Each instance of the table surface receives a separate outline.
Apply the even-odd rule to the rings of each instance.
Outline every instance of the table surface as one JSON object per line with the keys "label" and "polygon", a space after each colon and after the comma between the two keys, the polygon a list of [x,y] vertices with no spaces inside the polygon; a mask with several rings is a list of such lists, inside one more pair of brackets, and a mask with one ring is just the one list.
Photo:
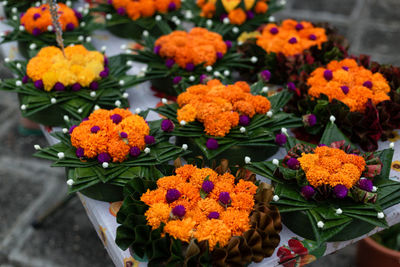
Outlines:
{"label": "table surface", "polygon": [[[108,253],[116,266],[126,266],[127,261],[133,263],[137,266],[146,266],[146,263],[137,261],[130,255],[129,251],[122,251],[114,242],[118,225],[114,214],[111,207],[112,203],[104,202],[91,199],[83,195],[78,193],[78,195],[95,229],[103,243]],[[143,110],[155,106],[160,102],[160,98],[156,97],[150,87],[149,83],[145,83],[128,90],[131,109],[141,108]],[[126,52],[120,49],[122,45],[130,46],[135,44],[134,42],[116,37],[105,31],[95,31],[92,37],[92,41],[95,47],[100,50],[103,45],[107,46],[106,54],[110,56]],[[327,248],[325,255],[330,254],[363,238],[371,235],[381,230],[380,228],[376,228],[369,233],[359,238],[343,242],[331,242],[327,244]],[[9,43],[0,45],[1,53],[12,60],[23,58],[18,52],[17,43]],[[400,203],[384,211],[389,226],[400,222]],[[261,262],[252,264],[249,266],[278,266],[279,259],[275,253],[270,257],[265,259]],[[279,246],[287,244],[288,240],[295,237],[302,239],[288,229],[284,226],[280,235],[281,239]],[[128,74],[138,74],[144,65],[137,63],[132,66]],[[400,160],[400,142],[395,142],[395,149],[394,160]],[[46,138],[51,145],[57,142],[44,128],[42,128]],[[391,179],[400,180],[400,173],[392,169],[390,175]],[[272,158],[283,158],[285,154],[284,149],[280,149]],[[379,142],[379,149],[384,149],[389,147],[389,141],[385,142]],[[9,30],[8,26],[0,22],[0,33]],[[157,114],[150,112],[147,120],[153,120],[159,118]]]}

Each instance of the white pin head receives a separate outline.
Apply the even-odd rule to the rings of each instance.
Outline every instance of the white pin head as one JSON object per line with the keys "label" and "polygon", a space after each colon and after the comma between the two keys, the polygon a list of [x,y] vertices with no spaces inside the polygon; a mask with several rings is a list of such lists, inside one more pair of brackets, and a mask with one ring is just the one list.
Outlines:
{"label": "white pin head", "polygon": [[120,100],[116,100],[115,102],[115,106],[120,107],[122,103],[121,102]]}
{"label": "white pin head", "polygon": [[53,105],[54,104],[57,102],[56,98],[51,98],[50,101]]}
{"label": "white pin head", "polygon": [[108,168],[109,167],[109,163],[107,162],[103,162],[102,165],[103,168]]}
{"label": "white pin head", "polygon": [[280,199],[278,195],[274,195],[273,197],[273,201],[275,201],[276,202],[280,200],[278,199]]}
{"label": "white pin head", "polygon": [[322,221],[318,221],[317,226],[319,228],[323,228],[324,227],[324,223]]}
{"label": "white pin head", "polygon": [[247,164],[251,163],[251,158],[247,156],[244,158],[245,163]]}
{"label": "white pin head", "polygon": [[239,129],[241,133],[245,133],[246,132],[246,128],[244,127],[242,127]]}
{"label": "white pin head", "polygon": [[35,151],[36,150],[40,150],[41,149],[40,145],[36,144],[34,146]]}
{"label": "white pin head", "polygon": [[340,213],[341,215],[343,211],[341,210],[343,209],[338,208],[337,210],[336,208],[336,214],[340,215]]}
{"label": "white pin head", "polygon": [[331,123],[334,123],[336,119],[335,116],[331,115],[330,118]]}
{"label": "white pin head", "polygon": [[145,153],[148,154],[149,154],[151,150],[149,149],[151,148],[146,147],[144,150]]}
{"label": "white pin head", "polygon": [[377,215],[378,220],[379,219],[383,219],[385,216],[383,212],[378,212]]}
{"label": "white pin head", "polygon": [[59,159],[63,159],[65,156],[66,155],[62,152],[59,152],[57,155]]}
{"label": "white pin head", "polygon": [[250,60],[252,63],[256,63],[258,60],[258,58],[254,56],[250,58]]}
{"label": "white pin head", "polygon": [[186,151],[188,149],[188,145],[187,144],[183,144],[182,146],[182,150]]}
{"label": "white pin head", "polygon": [[273,116],[273,112],[272,111],[268,111],[266,115],[270,118]]}
{"label": "white pin head", "polygon": [[273,159],[272,162],[274,165],[279,166],[279,160],[277,159]]}
{"label": "white pin head", "polygon": [[75,183],[74,182],[72,179],[68,179],[66,183],[67,183],[67,185],[71,186]]}

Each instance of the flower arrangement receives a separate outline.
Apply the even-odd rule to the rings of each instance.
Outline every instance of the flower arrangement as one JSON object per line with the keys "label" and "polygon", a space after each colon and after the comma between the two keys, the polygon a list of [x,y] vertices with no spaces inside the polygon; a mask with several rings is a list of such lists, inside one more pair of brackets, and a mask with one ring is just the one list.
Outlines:
{"label": "flower arrangement", "polygon": [[255,30],[260,24],[266,23],[274,19],[271,15],[284,7],[279,1],[253,0],[236,0],[232,1],[228,0],[200,0],[196,1],[191,1],[184,4],[186,11],[185,17],[193,22],[197,25],[203,27],[207,27],[220,33],[225,37],[231,39],[237,38],[242,32]]}
{"label": "flower arrangement", "polygon": [[[200,263],[212,265],[224,265],[229,264],[244,265],[253,261],[259,262],[264,258],[270,256],[279,243],[279,234],[281,227],[278,211],[272,206],[268,205],[272,193],[266,184],[262,183],[258,186],[254,184],[254,175],[248,175],[235,176],[228,172],[223,173],[214,171],[208,168],[198,168],[192,165],[185,165],[175,170],[175,175],[163,177],[155,181],[140,181],[136,179],[126,185],[127,189],[124,202],[117,216],[117,220],[121,225],[117,230],[116,243],[123,249],[130,247],[132,253],[141,258],[147,257],[149,264],[156,264],[162,266],[173,261],[177,266],[186,262],[196,265]],[[143,239],[131,234],[139,229],[152,239],[147,240]],[[154,251],[160,252],[161,257],[155,256]],[[138,220],[128,220],[132,216]],[[152,245],[142,246],[149,243]],[[169,244],[165,246],[160,244]],[[258,246],[262,247],[261,251]]]}
{"label": "flower arrangement", "polygon": [[54,137],[61,142],[47,148],[35,147],[38,151],[34,156],[54,161],[54,166],[67,168],[69,192],[80,192],[94,199],[105,201],[117,201],[122,200],[122,187],[134,177],[146,177],[150,175],[154,178],[163,176],[169,173],[168,161],[174,160],[181,155],[187,153],[185,149],[171,145],[158,128],[159,122],[146,122],[143,116],[147,113],[133,114],[127,109],[116,108],[112,110],[99,109],[91,113],[89,117],[76,124],[72,120],[68,125],[70,129],[64,128],[62,132],[53,133]]}
{"label": "flower arrangement", "polygon": [[166,30],[174,29],[181,24],[181,0],[140,0],[136,1],[132,0],[112,0],[107,3],[101,4],[93,10],[103,12],[105,15],[105,19],[106,27],[114,34],[120,37],[133,39],[136,40],[141,40],[143,35],[150,35],[154,37],[157,37],[165,33]]}
{"label": "flower arrangement", "polygon": [[[42,48],[46,46],[57,45],[55,34],[56,27],[53,23],[53,18],[48,4],[38,5],[26,9],[18,15],[17,9],[15,9],[15,15],[6,22],[14,29],[3,38],[2,43],[14,41],[18,41],[20,53],[27,58],[33,57]],[[93,23],[93,19],[89,12],[88,8],[82,8],[74,9],[62,3],[57,3],[58,17],[58,21],[61,27],[63,34],[63,41],[65,45],[76,44],[84,44],[90,49],[95,49],[91,44],[90,33],[97,28],[97,24]]]}
{"label": "flower arrangement", "polygon": [[317,68],[301,83],[297,87],[297,93],[287,107],[288,112],[299,113],[306,117],[311,115],[315,117],[315,122],[306,124],[305,133],[309,135],[320,135],[325,124],[329,121],[331,116],[337,118],[338,127],[354,142],[359,143],[364,150],[373,151],[377,149],[379,139],[385,140],[391,136],[394,129],[400,128],[400,119],[398,115],[400,111],[399,93],[397,92],[399,75],[398,69],[390,66],[383,67],[377,64],[363,64],[361,58],[347,58],[340,61],[332,61],[324,67]]}
{"label": "flower arrangement", "polygon": [[160,126],[166,135],[176,136],[178,144],[187,144],[196,155],[202,155],[208,160],[224,158],[229,158],[232,164],[244,164],[244,158],[262,160],[266,158],[277,149],[277,145],[283,142],[275,140],[273,133],[280,130],[288,128],[297,127],[302,124],[301,120],[289,114],[279,111],[290,98],[290,93],[286,92],[276,94],[267,98],[263,92],[262,83],[254,84],[251,88],[246,82],[237,82],[231,85],[224,85],[218,80],[212,80],[204,84],[191,86],[183,93],[178,96],[176,104],[170,104],[159,107],[155,111],[166,117]]}
{"label": "flower arrangement", "polygon": [[174,31],[160,37],[154,41],[149,38],[146,43],[149,44],[144,50],[135,50],[135,55],[132,55],[132,60],[148,64],[148,67],[143,75],[137,78],[137,83],[150,80],[155,88],[167,94],[175,96],[182,92],[191,85],[205,83],[213,77],[222,79],[226,82],[232,81],[231,72],[236,68],[249,68],[249,60],[241,58],[239,54],[233,52],[232,43],[229,41],[224,41],[221,35],[203,28],[195,27],[188,32],[182,31]]}
{"label": "flower arrangement", "polygon": [[[31,0],[8,0],[2,2],[3,9],[7,17],[11,17],[17,13],[20,12],[22,12],[28,9],[32,4],[37,3],[37,1]],[[57,2],[64,3],[68,2],[68,1],[62,0]],[[74,0],[70,1],[69,2],[77,2]],[[40,4],[34,4],[38,6],[41,4],[39,3]]]}
{"label": "flower arrangement", "polygon": [[291,230],[302,237],[316,241],[320,244],[329,241],[340,241],[349,240],[364,235],[376,227],[388,227],[383,210],[400,202],[400,197],[391,193],[400,189],[400,183],[389,179],[390,168],[394,150],[391,148],[371,153],[363,153],[354,147],[334,123],[329,123],[318,146],[304,143],[290,137],[286,144],[287,154],[282,161],[275,159],[271,162],[264,162],[250,163],[246,168],[273,181],[275,189],[274,204],[278,205],[279,209],[282,214],[284,224]]}
{"label": "flower arrangement", "polygon": [[133,78],[124,74],[130,68],[125,64],[128,60],[126,55],[120,55],[108,57],[96,51],[90,51],[81,45],[67,46],[63,53],[59,48],[52,46],[42,48],[38,54],[28,62],[18,61],[5,63],[16,74],[17,78],[5,80],[0,87],[1,90],[16,92],[19,96],[21,112],[23,116],[42,124],[50,126],[62,126],[70,119],[80,120],[88,116],[93,109],[102,107],[107,108],[128,107],[126,88],[133,84]]}

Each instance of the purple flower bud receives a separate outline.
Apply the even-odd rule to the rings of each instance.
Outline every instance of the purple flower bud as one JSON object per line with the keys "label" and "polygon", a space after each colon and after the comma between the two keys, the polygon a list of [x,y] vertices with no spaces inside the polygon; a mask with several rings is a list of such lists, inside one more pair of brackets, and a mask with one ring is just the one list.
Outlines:
{"label": "purple flower bud", "polygon": [[164,119],[161,124],[161,129],[165,132],[171,132],[173,131],[175,126],[174,125],[172,121],[168,119]]}
{"label": "purple flower bud", "polygon": [[204,83],[207,78],[207,75],[205,74],[201,74],[199,78],[200,83]]}
{"label": "purple flower bud", "polygon": [[75,9],[73,9],[75,15],[78,20],[81,20],[83,18],[82,14]]}
{"label": "purple flower bud", "polygon": [[228,192],[221,192],[219,195],[219,200],[222,204],[227,205],[231,202],[231,198]]}
{"label": "purple flower bud", "polygon": [[341,90],[342,90],[344,94],[348,94],[349,90],[349,87],[347,86],[341,86]]}
{"label": "purple flower bud", "polygon": [[38,13],[36,13],[33,15],[33,19],[36,20],[40,18],[42,16]]}
{"label": "purple flower bud", "polygon": [[177,84],[181,82],[180,81],[182,80],[182,77],[180,76],[175,76],[173,79],[173,84]]}
{"label": "purple flower bud", "polygon": [[293,44],[297,43],[297,39],[295,37],[291,37],[293,38],[290,38],[288,42],[291,44]]}
{"label": "purple flower bud", "polygon": [[219,145],[217,140],[213,138],[209,138],[206,143],[206,147],[210,150],[213,150],[218,149]]}
{"label": "purple flower bud", "polygon": [[269,30],[271,34],[276,35],[279,31],[277,27],[273,27]]}
{"label": "purple flower bud", "polygon": [[310,126],[311,127],[315,125],[317,121],[317,119],[315,115],[313,114],[308,114],[303,116],[303,121],[306,126]]}
{"label": "purple flower bud", "polygon": [[208,180],[204,180],[202,184],[202,190],[207,193],[209,193],[214,189],[214,185],[213,182],[212,182]]}
{"label": "purple flower bud", "polygon": [[289,159],[286,163],[289,168],[293,170],[298,170],[300,167],[300,163],[297,159],[292,157],[292,158]]}
{"label": "purple flower bud", "polygon": [[324,74],[324,78],[328,81],[332,80],[333,76],[333,74],[331,70],[325,70],[323,76]]}
{"label": "purple flower bud", "polygon": [[73,31],[75,29],[75,25],[72,23],[68,23],[66,26],[66,30],[69,31]]}
{"label": "purple flower bud", "polygon": [[61,83],[60,82],[56,82],[56,84],[54,86],[55,91],[63,91],[65,90],[65,86]]}
{"label": "purple flower bud", "polygon": [[107,66],[109,62],[108,58],[105,56],[104,57],[104,66]]}
{"label": "purple flower bud", "polygon": [[228,51],[232,46],[232,42],[228,40],[226,40],[225,43],[227,47]]}
{"label": "purple flower bud", "polygon": [[246,12],[247,20],[250,20],[254,18],[254,13],[250,10],[249,10]]}
{"label": "purple flower bud", "polygon": [[176,4],[172,1],[171,1],[168,6],[168,11],[175,11],[176,9]]}
{"label": "purple flower bud", "polygon": [[317,36],[313,34],[310,34],[309,36],[309,40],[315,41],[317,38]]}
{"label": "purple flower bud", "polygon": [[32,32],[33,35],[36,36],[40,35],[41,33],[40,29],[35,27]]}
{"label": "purple flower bud", "polygon": [[315,193],[315,191],[313,187],[308,185],[307,186],[303,186],[301,189],[301,194],[302,194],[304,198],[308,199],[312,198]]}
{"label": "purple flower bud", "polygon": [[97,133],[100,129],[100,127],[98,126],[93,126],[91,129],[91,133]]}
{"label": "purple flower bud", "polygon": [[127,138],[128,136],[129,135],[125,132],[121,132],[120,135],[121,138]]}
{"label": "purple flower bud", "polygon": [[155,46],[153,50],[154,53],[158,55],[160,51],[161,47],[160,45],[156,46]]}
{"label": "purple flower bud", "polygon": [[218,60],[219,58],[219,60],[223,58],[224,55],[220,52],[217,52],[216,54]]}
{"label": "purple flower bud", "polygon": [[181,218],[185,215],[186,211],[185,207],[182,205],[179,205],[175,206],[172,210],[172,214],[177,217]]}
{"label": "purple flower bud", "polygon": [[111,0],[107,0],[108,5],[109,4],[112,4],[114,2]]}
{"label": "purple flower bud", "polygon": [[38,80],[34,82],[34,86],[38,89],[43,89],[44,87],[43,81],[42,80]]}
{"label": "purple flower bud", "polygon": [[124,16],[126,13],[126,11],[124,7],[121,7],[117,9],[117,13],[122,16]]}
{"label": "purple flower bud", "polygon": [[224,19],[228,17],[228,14],[224,13],[220,15],[220,20],[222,23]]}
{"label": "purple flower bud", "polygon": [[97,157],[97,158],[100,163],[109,162],[111,161],[111,157],[108,153],[104,152],[100,153]]}
{"label": "purple flower bud", "polygon": [[78,126],[76,125],[72,125],[69,129],[69,134],[72,134],[74,129]]}
{"label": "purple flower bud", "polygon": [[172,59],[167,59],[165,64],[167,68],[172,68],[175,63],[176,62]]}
{"label": "purple flower bud", "polygon": [[185,69],[190,72],[191,72],[195,69],[195,65],[194,64],[190,62],[191,63],[187,63]]}
{"label": "purple flower bud", "polygon": [[176,189],[168,189],[166,195],[166,199],[167,203],[171,203],[179,199],[181,195],[181,193]]}
{"label": "purple flower bud", "polygon": [[84,156],[84,149],[82,148],[77,148],[76,152],[76,156],[79,158],[85,157]]}
{"label": "purple flower bud", "polygon": [[371,180],[367,179],[361,179],[358,181],[359,187],[360,189],[370,192],[372,192],[373,184]]}
{"label": "purple flower bud", "polygon": [[109,73],[109,70],[106,66],[103,71],[99,72],[101,73],[99,74],[101,78],[103,78],[107,77]]}
{"label": "purple flower bud", "polygon": [[276,137],[275,142],[280,146],[284,146],[282,145],[286,144],[287,140],[287,136],[284,134],[277,134]]}
{"label": "purple flower bud", "polygon": [[239,120],[239,124],[243,126],[245,126],[249,125],[250,121],[250,118],[246,115],[240,115]]}
{"label": "purple flower bud", "polygon": [[110,116],[110,119],[114,122],[112,123],[118,124],[122,121],[122,117],[118,114],[114,114]]}
{"label": "purple flower bud", "polygon": [[267,82],[270,80],[271,76],[271,72],[268,70],[263,70],[260,74],[263,80]]}
{"label": "purple flower bud", "polygon": [[301,23],[298,23],[295,27],[296,30],[299,31],[305,28],[304,27]]}
{"label": "purple flower bud", "polygon": [[219,219],[220,215],[218,212],[210,212],[208,216],[208,219]]}
{"label": "purple flower bud", "polygon": [[368,88],[371,89],[373,85],[371,81],[365,81],[363,84],[363,86]]}
{"label": "purple flower bud", "polygon": [[[25,12],[21,12],[20,14],[20,18],[22,18],[25,14]],[[22,25],[24,26],[23,23]]]}
{"label": "purple flower bud", "polygon": [[92,82],[91,82],[89,86],[90,90],[95,91],[97,90],[99,86],[98,82],[94,81]]}
{"label": "purple flower bud", "polygon": [[131,147],[129,152],[132,157],[137,157],[139,156],[141,152],[140,149],[136,146],[132,146],[134,147]]}
{"label": "purple flower bud", "polygon": [[48,8],[45,6],[44,6],[40,9],[43,11],[44,11]]}
{"label": "purple flower bud", "polygon": [[348,189],[343,185],[341,184],[337,184],[339,185],[336,185],[333,189],[334,194],[337,198],[342,199],[346,197],[348,192]]}
{"label": "purple flower bud", "polygon": [[82,122],[90,120],[88,119],[90,118],[86,117],[82,119]]}
{"label": "purple flower bud", "polygon": [[81,89],[81,85],[78,83],[76,83],[72,85],[71,90],[77,92],[75,91],[80,91]]}
{"label": "purple flower bud", "polygon": [[296,85],[292,82],[288,82],[290,83],[287,83],[287,86],[289,90],[295,92],[297,88],[296,89]]}
{"label": "purple flower bud", "polygon": [[328,145],[322,144],[318,144],[318,147],[323,147]]}
{"label": "purple flower bud", "polygon": [[24,84],[28,83],[29,79],[29,78],[26,74],[22,79],[22,83]]}
{"label": "purple flower bud", "polygon": [[343,66],[342,69],[346,71],[350,70],[349,69],[347,66]]}
{"label": "purple flower bud", "polygon": [[145,139],[145,143],[149,145],[153,144],[155,143],[155,139],[154,136],[148,135],[146,135],[144,139]]}

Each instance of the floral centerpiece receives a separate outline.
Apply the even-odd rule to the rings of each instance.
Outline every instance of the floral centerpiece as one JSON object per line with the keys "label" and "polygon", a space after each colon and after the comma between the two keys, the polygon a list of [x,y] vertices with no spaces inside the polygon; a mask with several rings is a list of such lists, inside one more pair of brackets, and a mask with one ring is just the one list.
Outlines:
{"label": "floral centerpiece", "polygon": [[365,151],[377,150],[379,138],[385,140],[392,135],[392,130],[400,128],[400,95],[397,91],[400,74],[398,68],[387,66],[381,66],[377,64],[364,66],[355,59],[346,59],[339,61],[332,61],[324,67],[320,67],[313,71],[308,78],[306,83],[298,86],[299,92],[288,105],[288,111],[300,113],[306,116],[315,116],[315,121],[305,128],[309,134],[319,135],[332,114],[336,118],[338,127],[353,141],[359,143]]}
{"label": "floral centerpiece", "polygon": [[147,45],[144,50],[136,50],[137,55],[132,55],[132,60],[148,64],[148,68],[145,72],[143,77],[138,77],[137,83],[150,80],[156,89],[168,94],[175,96],[182,92],[191,85],[203,83],[213,77],[228,81],[232,81],[231,74],[232,70],[239,67],[244,68],[248,68],[249,59],[241,59],[239,54],[233,52],[231,41],[224,41],[221,35],[203,28],[195,27],[188,32],[182,31],[174,31],[155,40],[150,37],[147,38]]}
{"label": "floral centerpiece", "polygon": [[[3,7],[4,13],[5,13],[7,17],[11,17],[15,15],[17,15],[18,12],[22,12],[26,10],[31,6],[34,4],[37,6],[41,5],[39,4],[41,3],[35,0],[7,0],[0,3]],[[61,0],[57,2],[65,3],[69,5],[73,4],[72,3],[72,2],[76,2],[76,0],[64,1],[66,0]]]}
{"label": "floral centerpiece", "polygon": [[400,202],[398,191],[400,187],[400,182],[389,179],[390,167],[394,151],[392,147],[381,151],[364,153],[355,148],[337,127],[334,123],[329,123],[318,146],[300,142],[290,137],[287,142],[287,154],[282,161],[275,159],[271,162],[260,162],[247,164],[246,168],[254,172],[272,180],[275,188],[273,201],[279,208],[285,225],[295,233],[305,238],[315,240],[320,244],[327,241],[340,241],[349,240],[364,235],[376,227],[387,227],[384,210]]}
{"label": "floral centerpiece", "polygon": [[181,0],[140,0],[136,1],[132,0],[110,0],[94,9],[95,11],[99,11],[105,14],[105,19],[106,27],[114,34],[121,37],[137,40],[141,40],[143,35],[149,35],[157,37],[165,33],[166,30],[174,29],[181,24]]}
{"label": "floral centerpiece", "polygon": [[242,73],[246,79],[253,80],[258,76],[266,82],[278,84],[285,84],[288,82],[294,82],[297,84],[302,78],[319,66],[326,64],[330,61],[336,59],[341,59],[347,56],[347,41],[341,36],[337,34],[336,30],[326,24],[316,24],[306,21],[299,22],[291,19],[286,19],[279,24],[273,23],[269,23],[265,25],[261,25],[257,31],[249,33],[243,33],[238,39],[238,43],[242,45],[238,48],[247,56],[257,58],[256,68],[254,68],[249,72]]}
{"label": "floral centerpiece", "polygon": [[264,182],[258,186],[254,183],[255,177],[245,172],[238,171],[236,177],[228,172],[222,172],[223,168],[219,168],[219,173],[208,168],[198,168],[192,165],[185,165],[175,170],[175,175],[163,177],[155,181],[151,179],[145,180],[135,179],[128,183],[125,188],[126,193],[124,202],[117,216],[117,222],[121,224],[117,230],[116,243],[124,250],[129,247],[134,257],[148,260],[150,265],[164,266],[169,265],[184,265],[195,266],[199,265],[220,266],[232,265],[243,266],[253,261],[260,262],[263,258],[271,256],[280,241],[279,233],[282,229],[278,209],[268,204],[272,196],[272,192]]}
{"label": "floral centerpiece", "polygon": [[87,50],[83,45],[67,46],[64,53],[59,48],[52,46],[42,48],[38,54],[28,62],[16,61],[5,63],[16,74],[17,78],[5,80],[1,85],[0,89],[18,93],[22,115],[41,124],[52,126],[59,126],[64,124],[64,120],[73,119],[81,119],[87,117],[96,106],[105,108],[128,107],[127,95],[124,91],[130,84],[130,78],[124,74],[130,68],[126,64],[126,55],[119,55],[108,58],[100,52]]}
{"label": "floral centerpiece", "polygon": [[70,193],[78,191],[92,198],[105,201],[115,201],[122,200],[122,187],[134,177],[146,177],[150,175],[153,179],[168,174],[168,161],[174,160],[180,155],[186,153],[184,149],[175,146],[169,143],[157,126],[157,122],[147,123],[140,114],[133,114],[127,109],[116,108],[112,110],[97,109],[88,118],[84,119],[77,125],[70,124],[70,128],[53,134],[61,142],[47,148],[36,147],[38,151],[35,156],[53,161],[53,166],[66,168]]}
{"label": "floral centerpiece", "polygon": [[281,92],[267,98],[264,93],[262,83],[255,84],[251,87],[245,82],[237,82],[231,85],[224,85],[218,80],[212,80],[206,83],[189,87],[186,92],[179,95],[176,104],[169,104],[159,107],[155,111],[166,117],[161,126],[166,135],[176,136],[178,144],[187,144],[195,156],[202,155],[208,160],[228,158],[232,164],[244,164],[245,159],[263,160],[276,151],[282,140],[275,140],[274,133],[282,129],[297,127],[302,124],[301,119],[280,111],[280,110],[291,97],[289,92]]}
{"label": "floral centerpiece", "polygon": [[285,6],[281,4],[281,1],[271,0],[199,0],[195,1],[186,1],[184,4],[186,10],[185,17],[194,22],[197,26],[206,27],[219,33],[230,40],[235,39],[243,32],[248,32],[253,31],[258,28],[261,24],[267,23],[275,19],[270,15],[280,10]]}
{"label": "floral centerpiece", "polygon": [[[31,7],[21,13],[15,12],[14,16],[5,22],[14,29],[3,37],[2,43],[14,41],[18,41],[20,53],[27,58],[31,58],[42,48],[46,46],[57,45],[56,37],[55,33],[57,25],[54,25],[50,6],[47,4]],[[62,3],[57,3],[58,21],[63,33],[63,41],[65,45],[76,44],[83,44],[90,49],[95,49],[91,44],[91,32],[95,30],[97,26],[94,22],[87,8],[74,9]]]}

